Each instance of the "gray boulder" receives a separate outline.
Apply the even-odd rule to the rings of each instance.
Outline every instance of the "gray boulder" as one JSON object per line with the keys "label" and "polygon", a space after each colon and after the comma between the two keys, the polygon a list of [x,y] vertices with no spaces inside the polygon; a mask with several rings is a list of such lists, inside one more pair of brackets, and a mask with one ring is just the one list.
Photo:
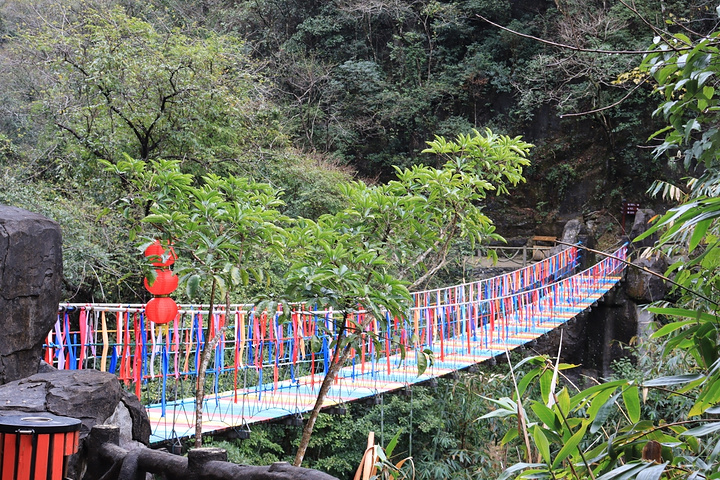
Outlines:
{"label": "gray boulder", "polygon": [[643,269],[649,270],[656,273],[663,274],[669,266],[664,256],[658,255],[652,257],[635,259],[632,263],[640,269],[631,267],[627,268],[625,287],[628,296],[633,300],[639,304],[645,304],[660,300],[664,298],[667,292],[668,287],[665,281],[657,276],[647,272]]}
{"label": "gray boulder", "polygon": [[87,466],[88,453],[93,447],[88,444],[88,434],[95,425],[118,425],[120,434],[120,444],[129,450],[148,444],[151,428],[145,409],[135,396],[124,391],[115,375],[109,373],[89,370],[61,371],[56,370],[38,374],[0,386],[0,424],[5,416],[14,416],[32,413],[47,413],[81,420],[79,453],[71,457],[66,476],[72,479],[82,478]]}
{"label": "gray boulder", "polygon": [[[557,254],[568,246],[563,244],[575,244],[579,243],[583,246],[590,248],[595,248],[595,239],[587,224],[580,218],[576,218],[570,220],[565,224],[561,238],[562,243],[551,250],[551,254]],[[580,256],[581,262],[581,268],[587,268],[596,262],[595,255],[587,251],[582,251]]]}
{"label": "gray boulder", "polygon": [[[657,214],[651,209],[639,209],[635,215],[633,224],[628,236],[631,241],[649,229],[651,225],[650,220]],[[635,248],[636,248],[653,246],[657,240],[657,235],[652,235],[639,242],[632,243]]]}
{"label": "gray boulder", "polygon": [[565,225],[561,239],[564,243],[576,243],[579,241],[586,240],[589,235],[588,229],[584,222],[579,218],[569,220]]}
{"label": "gray boulder", "polygon": [[38,373],[44,339],[56,320],[61,288],[62,272],[61,232],[58,224],[44,217],[19,208],[0,205],[0,316],[3,320],[3,333],[0,337],[0,385]]}
{"label": "gray boulder", "polygon": [[60,416],[76,418],[82,421],[81,438],[85,437],[94,425],[112,423],[112,419],[130,418],[130,422],[120,426],[122,438],[147,444],[150,436],[150,424],[144,408],[135,396],[124,391],[117,377],[110,373],[91,370],[56,370],[51,372],[38,374],[0,386],[0,415],[34,412],[47,412]]}

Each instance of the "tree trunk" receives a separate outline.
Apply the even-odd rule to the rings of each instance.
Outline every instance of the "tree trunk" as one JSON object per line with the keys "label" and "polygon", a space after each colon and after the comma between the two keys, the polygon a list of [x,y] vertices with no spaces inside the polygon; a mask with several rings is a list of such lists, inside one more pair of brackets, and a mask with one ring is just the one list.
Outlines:
{"label": "tree trunk", "polygon": [[314,407],[303,429],[302,435],[293,465],[297,467],[301,466],[303,460],[314,428],[314,426],[328,392],[337,374],[349,356],[352,349],[349,343],[342,348],[342,355],[340,355],[340,346],[346,330],[347,313],[344,313],[342,326],[338,335],[337,344],[333,357],[320,388]]}
{"label": "tree trunk", "polygon": [[[201,353],[200,362],[198,366],[195,405],[195,448],[202,448],[202,426],[205,374],[210,355],[214,348],[211,344],[216,343],[215,336],[210,340],[208,340],[210,320],[208,322],[208,330],[204,335],[205,342]],[[213,276],[209,307],[209,314],[208,321],[212,318],[214,306],[214,298],[216,287],[216,281]],[[204,328],[200,324],[199,329]]]}

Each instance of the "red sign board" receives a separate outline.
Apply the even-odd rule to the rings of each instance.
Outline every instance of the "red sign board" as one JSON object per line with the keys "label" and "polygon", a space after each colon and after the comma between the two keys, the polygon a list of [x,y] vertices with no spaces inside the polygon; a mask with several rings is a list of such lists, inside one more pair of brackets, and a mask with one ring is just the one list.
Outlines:
{"label": "red sign board", "polygon": [[625,215],[632,215],[636,214],[636,213],[640,207],[640,203],[633,203],[623,202],[622,209],[622,214]]}

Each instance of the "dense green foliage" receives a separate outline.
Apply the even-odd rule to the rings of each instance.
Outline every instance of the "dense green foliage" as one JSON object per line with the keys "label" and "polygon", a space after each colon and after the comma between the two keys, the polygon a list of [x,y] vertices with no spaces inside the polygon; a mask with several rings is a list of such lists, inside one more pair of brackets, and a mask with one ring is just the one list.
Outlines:
{"label": "dense green foliage", "polygon": [[[651,335],[662,347],[662,352],[643,352],[663,363],[657,370],[645,365],[641,374],[618,379],[575,392],[566,387],[559,388],[555,382],[559,370],[543,358],[531,359],[539,366],[519,382],[516,394],[496,401],[500,408],[486,415],[515,418],[519,427],[508,431],[504,442],[520,437],[525,460],[507,469],[503,478],[519,472],[522,478],[636,478],[649,479],[672,478],[718,478],[720,470],[719,424],[716,417],[720,400],[720,337],[718,333],[718,295],[720,284],[720,210],[718,199],[717,99],[715,87],[720,71],[717,62],[719,32],[708,33],[688,31],[674,34],[658,30],[653,47],[641,67],[652,76],[661,99],[657,112],[669,122],[669,127],[657,133],[665,139],[655,152],[679,151],[688,168],[699,164],[699,178],[692,179],[680,205],[667,212],[638,240],[659,232],[661,236],[656,249],[674,260],[668,271],[675,281],[673,301],[649,307],[658,316],[658,329]],[[535,378],[539,381],[540,395],[525,395],[525,389]]]}
{"label": "dense green foliage", "polygon": [[[143,297],[136,236],[162,233],[184,251],[177,267],[186,274],[187,294],[217,301],[263,293],[322,300],[340,310],[381,304],[399,308],[410,286],[424,285],[479,241],[498,238],[483,204],[529,180],[524,190],[497,203],[505,208],[542,204],[551,210],[564,200],[579,198],[573,212],[617,206],[621,198],[639,200],[653,179],[687,173],[694,176],[681,195],[684,203],[660,218],[657,228],[672,255],[682,254],[669,271],[683,287],[674,292],[675,305],[654,307],[664,325],[656,332],[660,380],[647,380],[649,365],[619,368],[632,376],[577,392],[553,383],[555,365],[543,358],[526,362],[515,396],[506,382],[498,393],[487,391],[499,382],[442,384],[440,402],[418,389],[411,404],[394,396],[383,409],[356,407],[351,420],[333,421],[321,415],[308,450],[310,465],[345,476],[355,468],[349,457],[360,458],[366,432],[384,415],[388,440],[411,414],[414,419],[394,452],[414,456],[420,478],[489,478],[511,462],[527,460],[506,472],[553,477],[718,477],[717,424],[712,417],[719,403],[717,313],[720,256],[717,94],[717,12],[703,1],[677,2],[447,0],[314,0],[150,0],[24,0],[0,5],[0,201],[44,213],[62,224],[65,244],[65,299],[127,301]],[[242,445],[241,454],[263,462],[286,456],[300,440],[272,430]],[[506,423],[499,416],[517,421],[515,450],[487,444],[488,437],[499,442]],[[488,405],[477,394],[498,399],[503,409],[482,422],[474,421]],[[639,148],[666,120],[670,125],[651,139],[662,143],[654,152]],[[653,440],[660,444],[660,458],[642,454]],[[676,396],[648,392],[643,388],[677,388]],[[351,181],[354,171],[384,183]],[[283,264],[280,252],[292,252],[292,264]],[[538,146],[531,154],[521,135]]]}
{"label": "dense green foliage", "polygon": [[[35,183],[41,199],[89,202],[81,231],[91,231],[104,224],[124,228],[115,218],[102,219],[104,209],[124,196],[129,184],[102,171],[98,158],[117,163],[125,153],[136,159],[177,159],[185,173],[247,176],[282,190],[283,213],[314,219],[344,206],[337,186],[355,171],[372,178],[393,179],[395,165],[404,168],[423,163],[439,167],[445,160],[422,153],[435,135],[450,137],[487,126],[500,133],[521,134],[536,145],[521,193],[494,204],[494,208],[526,207],[541,202],[549,212],[570,198],[576,211],[606,208],[626,198],[639,200],[648,184],[663,174],[648,150],[637,149],[655,129],[649,117],[654,107],[647,84],[636,85],[630,73],[641,57],[633,54],[606,55],[601,50],[642,51],[652,36],[643,19],[655,26],[679,17],[698,24],[708,23],[711,13],[700,4],[676,2],[660,7],[653,2],[635,3],[637,13],[615,2],[517,2],[474,0],[394,2],[384,0],[335,2],[261,1],[206,1],[26,0],[2,5],[2,41],[0,45],[0,133],[4,142],[0,161],[8,186],[5,201],[31,207],[32,198],[12,193],[15,185]],[[82,261],[68,261],[68,295],[80,300],[125,297],[140,289],[137,276],[118,283],[117,267],[129,249],[119,232],[108,239],[86,237],[84,246],[99,253]],[[574,51],[520,37],[489,24],[479,16],[521,32],[592,50]],[[65,225],[64,212],[45,212]],[[598,110],[585,116],[556,116]]]}
{"label": "dense green foliage", "polygon": [[[386,447],[396,434],[400,434],[392,459],[396,462],[411,455],[414,459],[417,478],[427,480],[442,478],[455,479],[494,478],[502,468],[506,455],[499,446],[501,430],[508,425],[499,420],[494,422],[479,422],[475,420],[490,406],[489,402],[480,400],[479,395],[490,396],[503,392],[509,394],[512,388],[507,372],[507,366],[497,366],[494,373],[478,374],[462,374],[456,379],[440,379],[436,387],[414,386],[409,395],[387,394],[376,400],[383,402],[376,405],[358,403],[346,404],[347,414],[341,416],[325,414],[320,415],[307,455],[309,467],[322,470],[342,478],[351,478],[357,468],[366,445],[368,432],[373,431],[378,443]],[[247,440],[213,439],[212,445],[227,448],[232,461],[255,464],[277,461],[290,461],[300,437],[300,429],[279,425],[259,425],[252,428],[251,437]]]}
{"label": "dense green foliage", "polygon": [[[619,202],[621,195],[643,197],[637,182],[646,185],[662,172],[648,150],[637,150],[654,130],[651,117],[650,87],[616,80],[639,64],[640,54],[607,55],[602,51],[643,52],[652,34],[645,22],[659,26],[675,17],[704,23],[710,15],[702,2],[635,3],[636,13],[619,2],[550,1],[524,2],[470,0],[401,2],[382,0],[341,2],[276,0],[245,2],[208,2],[202,7],[193,2],[173,2],[174,7],[181,5],[181,14],[174,17],[175,24],[186,30],[199,25],[219,31],[240,33],[253,46],[255,54],[274,67],[275,97],[290,114],[289,131],[307,149],[332,153],[349,162],[365,174],[391,176],[393,165],[405,166],[423,160],[424,141],[436,134],[469,133],[473,127],[488,126],[502,133],[522,134],[541,147],[535,155],[537,169],[530,189],[533,200],[563,201],[555,185],[565,177],[546,178],[544,174],[570,162],[577,168],[593,169],[593,178],[583,186],[594,200]],[[574,51],[520,37],[492,26],[481,17],[521,32],[589,51]],[[557,115],[592,112],[579,117]],[[567,190],[563,194],[587,195]]]}

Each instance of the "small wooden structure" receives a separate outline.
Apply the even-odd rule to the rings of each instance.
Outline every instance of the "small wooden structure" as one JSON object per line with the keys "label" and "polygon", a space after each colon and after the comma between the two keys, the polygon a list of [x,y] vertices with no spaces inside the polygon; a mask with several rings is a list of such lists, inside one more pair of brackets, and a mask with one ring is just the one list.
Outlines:
{"label": "small wooden structure", "polygon": [[539,261],[548,258],[550,255],[550,250],[555,244],[557,240],[557,237],[551,236],[542,236],[536,235],[531,238],[530,242],[532,249],[533,254],[532,259],[535,261]]}

